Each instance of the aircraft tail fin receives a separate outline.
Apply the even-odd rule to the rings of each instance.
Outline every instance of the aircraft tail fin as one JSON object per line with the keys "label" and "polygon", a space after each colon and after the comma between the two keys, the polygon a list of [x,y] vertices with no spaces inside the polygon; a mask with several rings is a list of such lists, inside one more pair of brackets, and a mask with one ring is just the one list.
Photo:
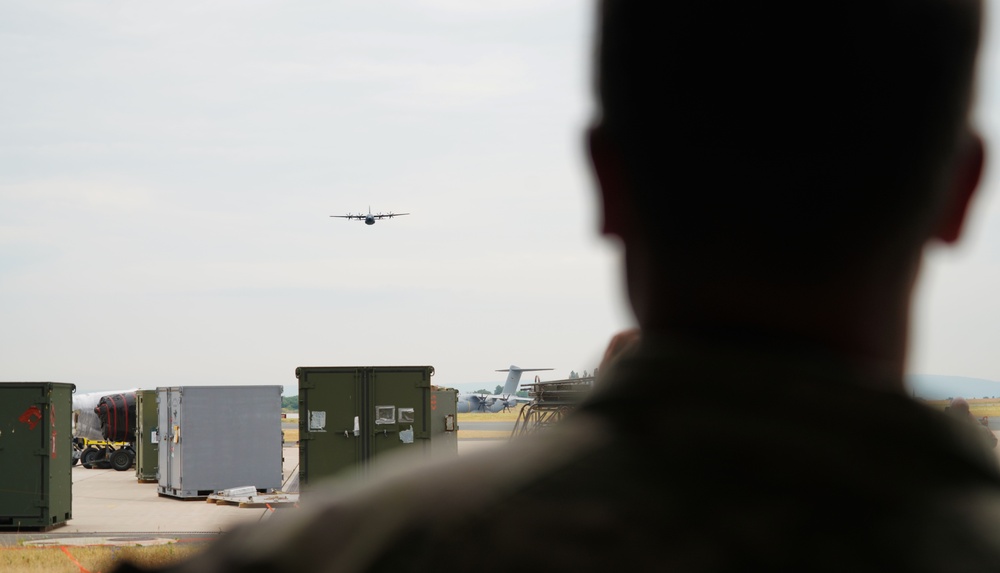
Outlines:
{"label": "aircraft tail fin", "polygon": [[512,364],[508,369],[497,370],[497,372],[509,372],[502,391],[503,396],[509,396],[514,395],[517,391],[522,372],[541,371],[554,370],[551,368],[520,368]]}

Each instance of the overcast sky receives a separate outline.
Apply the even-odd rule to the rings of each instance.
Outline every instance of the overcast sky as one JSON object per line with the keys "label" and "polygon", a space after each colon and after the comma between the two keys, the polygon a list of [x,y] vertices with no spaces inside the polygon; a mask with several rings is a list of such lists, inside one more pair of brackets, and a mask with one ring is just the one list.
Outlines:
{"label": "overcast sky", "polygon": [[[592,6],[579,0],[214,1],[198,2],[4,0],[0,10],[0,379],[74,382],[81,391],[194,384],[278,384],[295,394],[295,366],[434,365],[436,384],[493,388],[505,375],[493,371],[507,366],[552,367],[552,378],[595,367],[609,335],[633,321],[622,296],[617,247],[598,237],[593,186],[584,159],[581,134],[591,114],[589,76]],[[955,250],[931,253],[916,304],[911,371],[1000,379],[1000,210],[997,169],[989,168],[965,241]],[[1000,141],[1000,58],[991,32],[984,53],[977,117],[989,144]],[[412,213],[371,226],[330,216],[364,211]]]}

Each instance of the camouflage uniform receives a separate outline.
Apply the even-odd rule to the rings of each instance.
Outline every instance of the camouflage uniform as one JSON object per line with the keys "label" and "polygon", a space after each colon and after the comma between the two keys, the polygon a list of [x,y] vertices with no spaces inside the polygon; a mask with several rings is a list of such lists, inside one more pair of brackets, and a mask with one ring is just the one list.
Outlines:
{"label": "camouflage uniform", "polygon": [[902,395],[878,391],[833,358],[796,353],[647,337],[640,348],[616,362],[589,400],[559,426],[539,435],[435,467],[392,466],[368,483],[329,483],[324,494],[304,497],[299,511],[288,511],[261,525],[236,528],[176,572],[510,571],[521,567],[530,570],[672,571],[975,571],[1000,568],[1000,476],[994,456],[968,435],[970,429]]}

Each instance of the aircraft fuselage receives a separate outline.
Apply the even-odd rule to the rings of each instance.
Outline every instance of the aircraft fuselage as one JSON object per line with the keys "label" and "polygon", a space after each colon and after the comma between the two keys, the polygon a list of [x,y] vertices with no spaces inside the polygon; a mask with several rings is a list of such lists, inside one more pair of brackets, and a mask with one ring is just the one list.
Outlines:
{"label": "aircraft fuselage", "polygon": [[503,399],[489,396],[469,395],[463,395],[458,397],[456,408],[456,413],[482,412],[495,413],[503,411],[505,407],[510,408],[516,403],[512,400],[508,401]]}

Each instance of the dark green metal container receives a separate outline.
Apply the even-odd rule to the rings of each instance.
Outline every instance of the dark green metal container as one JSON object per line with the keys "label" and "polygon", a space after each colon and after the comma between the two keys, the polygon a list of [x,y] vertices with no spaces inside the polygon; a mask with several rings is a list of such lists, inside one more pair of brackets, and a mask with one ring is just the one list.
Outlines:
{"label": "dark green metal container", "polygon": [[27,530],[47,530],[66,522],[72,518],[72,395],[75,390],[74,384],[50,382],[0,382],[0,529]]}
{"label": "dark green metal container", "polygon": [[[432,366],[383,366],[379,367],[300,367],[295,370],[299,388],[299,483],[303,490],[320,479],[337,474],[365,475],[372,459],[387,452],[408,449],[429,456],[457,452],[457,436],[454,421],[456,395],[451,391],[440,392],[431,386]],[[445,428],[444,420],[450,403],[452,422],[449,429]]]}
{"label": "dark green metal container", "polygon": [[158,444],[157,427],[158,421],[157,390],[138,390],[136,394],[136,418],[137,422],[135,473],[138,482],[157,482],[158,454]]}

